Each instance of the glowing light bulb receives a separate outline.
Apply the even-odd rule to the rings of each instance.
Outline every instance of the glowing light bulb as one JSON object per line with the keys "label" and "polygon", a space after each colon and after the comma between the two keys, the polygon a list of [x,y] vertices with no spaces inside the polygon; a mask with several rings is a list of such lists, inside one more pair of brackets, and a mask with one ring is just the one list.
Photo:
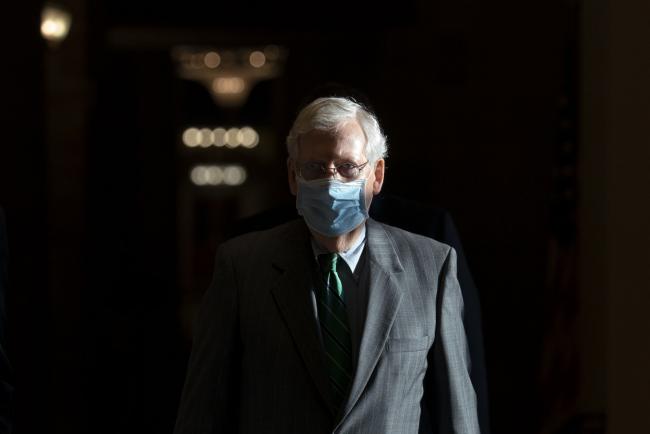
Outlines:
{"label": "glowing light bulb", "polygon": [[188,147],[195,147],[199,145],[198,135],[200,131],[196,128],[188,128],[183,132],[182,137],[183,144]]}
{"label": "glowing light bulb", "polygon": [[192,54],[190,58],[190,65],[189,63],[190,68],[194,69],[198,69],[202,68],[204,64],[204,60],[202,55],[200,54]]}
{"label": "glowing light bulb", "polygon": [[217,52],[212,51],[207,53],[206,53],[204,57],[204,62],[207,67],[211,69],[215,69],[219,66],[221,62],[221,58]]}
{"label": "glowing light bulb", "polygon": [[207,173],[206,178],[208,180],[208,184],[213,185],[219,185],[223,183],[224,179],[224,173],[223,169],[219,166],[210,166],[205,169]]}
{"label": "glowing light bulb", "polygon": [[191,170],[190,174],[190,178],[192,182],[196,185],[201,186],[206,185],[208,181],[207,177],[209,176],[204,166],[196,166]]}
{"label": "glowing light bulb", "polygon": [[227,129],[219,127],[213,129],[190,127],[185,129],[182,134],[181,138],[184,145],[191,148],[201,147],[202,148],[207,148],[211,146],[221,147],[225,146],[232,149],[242,146],[249,149],[256,147],[259,143],[259,135],[255,129],[249,126],[245,126],[241,128],[232,127]]}
{"label": "glowing light bulb", "polygon": [[245,87],[245,83],[243,79],[239,77],[218,77],[213,81],[212,86],[214,91],[219,94],[238,94],[244,91]]}
{"label": "glowing light bulb", "polygon": [[71,24],[71,14],[61,8],[53,6],[47,6],[42,10],[41,17],[41,35],[47,40],[54,43],[58,43],[65,39],[69,32]]}
{"label": "glowing light bulb", "polygon": [[238,137],[239,129],[235,128],[230,128],[226,133],[225,138],[225,142],[227,147],[231,148],[235,148],[239,146]]}
{"label": "glowing light bulb", "polygon": [[241,145],[247,148],[253,148],[257,146],[259,142],[259,136],[257,132],[253,128],[246,126],[239,131],[238,138]]}
{"label": "glowing light bulb", "polygon": [[218,147],[222,147],[225,145],[226,141],[226,137],[227,131],[223,128],[220,127],[215,129],[214,128],[213,133],[214,145]]}
{"label": "glowing light bulb", "polygon": [[226,166],[223,171],[224,175],[224,180],[225,184],[232,186],[240,185],[244,183],[246,179],[246,172],[244,168],[240,166]]}
{"label": "glowing light bulb", "polygon": [[198,135],[197,134],[199,145],[202,147],[206,148],[212,145],[214,141],[213,138],[213,133],[211,129],[206,128],[202,128],[201,130],[200,128]]}
{"label": "glowing light bulb", "polygon": [[254,51],[250,54],[249,59],[250,65],[256,68],[261,68],[266,62],[266,57],[264,53],[260,51]]}
{"label": "glowing light bulb", "polygon": [[242,166],[236,165],[223,166],[213,165],[207,166],[203,165],[199,165],[192,168],[190,172],[190,179],[192,183],[198,186],[216,186],[224,184],[228,186],[237,186],[243,184],[247,177],[246,171]]}

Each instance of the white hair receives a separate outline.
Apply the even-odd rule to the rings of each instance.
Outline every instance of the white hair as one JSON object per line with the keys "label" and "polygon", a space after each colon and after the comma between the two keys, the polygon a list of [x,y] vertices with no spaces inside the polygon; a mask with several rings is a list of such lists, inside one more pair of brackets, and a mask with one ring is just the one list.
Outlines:
{"label": "white hair", "polygon": [[366,140],[365,153],[368,160],[372,165],[378,160],[387,157],[387,143],[378,121],[374,115],[362,105],[351,99],[339,97],[327,97],[316,99],[299,112],[287,137],[287,147],[290,158],[296,160],[300,136],[314,130],[336,132],[342,125],[351,120],[356,120],[364,133]]}

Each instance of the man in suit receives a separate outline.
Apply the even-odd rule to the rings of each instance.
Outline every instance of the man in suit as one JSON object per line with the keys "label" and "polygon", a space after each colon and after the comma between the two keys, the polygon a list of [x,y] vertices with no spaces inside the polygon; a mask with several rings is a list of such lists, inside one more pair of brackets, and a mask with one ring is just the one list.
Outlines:
{"label": "man in suit", "polygon": [[269,230],[247,234],[224,243],[218,250],[213,281],[203,299],[175,430],[175,434],[236,432],[251,433],[479,433],[475,396],[471,381],[467,342],[463,325],[463,301],[456,275],[456,253],[450,246],[368,219],[368,209],[374,195],[380,192],[384,178],[385,139],[376,119],[367,109],[348,98],[318,98],[300,112],[287,139],[289,183],[301,218]]}
{"label": "man in suit", "polygon": [[[449,212],[444,209],[383,192],[373,197],[368,216],[377,221],[437,240],[454,248],[457,255],[457,278],[460,285],[464,309],[463,323],[467,338],[469,351],[469,358],[471,369],[470,376],[476,395],[480,430],[482,434],[489,434],[490,430],[487,379],[484,350],[479,292],[470,271],[458,231]],[[265,230],[298,218],[294,199],[293,203],[283,203],[275,207],[237,221],[230,229],[227,238],[231,238],[251,232]]]}

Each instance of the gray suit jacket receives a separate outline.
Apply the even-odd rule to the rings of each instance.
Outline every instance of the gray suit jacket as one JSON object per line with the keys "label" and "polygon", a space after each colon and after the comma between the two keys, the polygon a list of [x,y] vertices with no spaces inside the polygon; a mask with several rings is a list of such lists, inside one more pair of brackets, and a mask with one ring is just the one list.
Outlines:
{"label": "gray suit jacket", "polygon": [[472,434],[479,433],[475,394],[469,377],[468,352],[462,320],[463,302],[456,276],[455,250],[442,243],[370,220],[367,224],[367,247],[369,274],[367,310],[359,351],[359,359],[348,399],[339,413],[335,412],[325,368],[311,295],[313,257],[309,241],[310,235],[303,221],[297,220],[266,231],[247,234],[224,243],[218,250],[213,281],[204,297],[197,322],[193,347],[175,429],[175,434],[252,433],[359,433],[378,434],[455,433]]}

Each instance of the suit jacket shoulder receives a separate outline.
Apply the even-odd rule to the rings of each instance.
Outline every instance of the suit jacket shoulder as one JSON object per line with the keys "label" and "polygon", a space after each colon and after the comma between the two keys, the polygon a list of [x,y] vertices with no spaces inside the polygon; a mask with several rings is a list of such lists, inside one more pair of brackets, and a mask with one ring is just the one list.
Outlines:
{"label": "suit jacket shoulder", "polygon": [[[311,237],[302,217],[266,230],[252,232],[241,235],[224,242],[220,247],[230,257],[235,268],[243,265],[247,269],[251,266],[258,266],[262,263],[279,262],[289,262],[296,252],[304,253],[304,247]],[[367,222],[367,230],[368,238],[385,238],[398,256],[397,260],[404,262],[424,263],[428,266],[433,262],[435,274],[439,273],[440,267],[448,256],[453,247],[431,238],[410,232],[400,228],[381,223],[369,218]]]}
{"label": "suit jacket shoulder", "polygon": [[410,232],[400,228],[392,226],[369,219],[368,226],[370,231],[384,231],[402,262],[409,262],[420,263],[424,262],[428,265],[434,263],[436,275],[440,272],[441,267],[453,248],[446,244],[438,241],[434,239]]}

